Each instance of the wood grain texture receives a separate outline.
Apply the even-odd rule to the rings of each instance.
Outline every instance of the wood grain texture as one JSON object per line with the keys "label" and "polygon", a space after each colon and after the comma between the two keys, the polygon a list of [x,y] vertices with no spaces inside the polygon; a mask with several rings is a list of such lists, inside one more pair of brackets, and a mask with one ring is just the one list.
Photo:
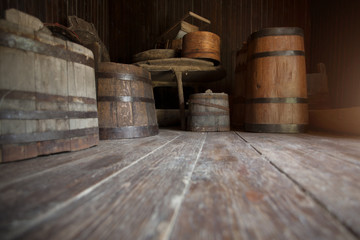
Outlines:
{"label": "wood grain texture", "polygon": [[342,227],[338,226],[338,222],[327,213],[299,188],[242,140],[232,132],[215,134],[208,133],[203,150],[193,174],[190,189],[181,207],[180,213],[170,239],[315,239],[350,239],[354,238]]}
{"label": "wood grain texture", "polygon": [[359,138],[355,140],[352,146],[344,148],[336,142],[342,142],[336,139],[331,140],[331,147],[317,149],[318,141],[312,140],[308,141],[304,144],[303,138],[289,135],[269,134],[256,135],[248,133],[238,133],[241,136],[266,157],[272,164],[285,173],[292,179],[313,196],[316,201],[321,202],[328,211],[335,216],[357,235],[360,236],[360,225],[358,216],[360,212],[360,207],[359,203],[360,195],[360,167],[354,159],[360,160],[359,154],[353,155],[354,151],[359,148],[360,144]]}
{"label": "wood grain texture", "polygon": [[[164,231],[168,226],[176,208],[180,204],[183,193],[191,176],[192,170],[196,162],[198,152],[201,150],[205,138],[204,134],[187,133],[161,147],[163,151],[155,151],[150,155],[145,155],[139,160],[126,170],[126,174],[121,174],[119,169],[87,190],[85,194],[76,197],[71,205],[64,205],[61,211],[54,210],[53,214],[45,214],[28,222],[28,226],[19,227],[12,232],[16,236],[21,236],[34,239],[41,237],[50,237],[54,239],[75,238],[79,239],[98,238],[115,238],[120,236],[125,239],[160,238]],[[99,162],[91,167],[99,172],[99,167],[105,162]],[[46,225],[37,225],[46,221]],[[87,165],[88,170],[92,165]],[[118,158],[115,154],[112,158]],[[34,220],[37,224],[33,226]]]}
{"label": "wood grain texture", "polygon": [[159,135],[146,138],[101,141],[98,147],[80,151],[36,158],[32,160],[0,165],[0,239],[149,239],[356,239],[360,237],[358,224],[359,206],[360,138],[316,133],[304,134],[255,134],[239,132],[213,133],[202,133],[166,130],[161,130]]}
{"label": "wood grain texture", "polygon": [[[4,237],[15,235],[27,228],[46,216],[51,215],[57,209],[70,205],[79,198],[84,195],[99,183],[103,182],[137,162],[140,159],[167,144],[177,138],[178,134],[165,134],[160,137],[156,137],[142,139],[135,142],[131,141],[121,144],[121,148],[116,147],[121,143],[114,141],[102,141],[103,145],[98,148],[103,150],[95,152],[91,151],[91,156],[85,151],[81,156],[77,155],[77,159],[70,162],[64,162],[46,169],[33,169],[31,173],[24,168],[22,174],[15,174],[17,177],[12,176],[7,178],[6,182],[1,187],[2,194],[0,198],[1,206],[0,228],[3,233],[8,232]],[[139,149],[134,152],[133,149]],[[46,183],[43,179],[47,179]],[[25,200],[26,204],[22,201]]]}

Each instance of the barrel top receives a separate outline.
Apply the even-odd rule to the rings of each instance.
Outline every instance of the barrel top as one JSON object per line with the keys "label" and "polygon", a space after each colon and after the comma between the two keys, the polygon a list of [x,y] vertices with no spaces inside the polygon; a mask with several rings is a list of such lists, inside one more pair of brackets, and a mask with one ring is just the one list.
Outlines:
{"label": "barrel top", "polygon": [[145,78],[151,79],[151,76],[149,71],[142,67],[137,66],[132,64],[125,64],[110,62],[101,62],[103,63],[99,63],[98,70],[98,72],[117,73],[121,73],[134,75]]}
{"label": "barrel top", "polygon": [[304,33],[302,29],[297,27],[279,27],[277,28],[265,28],[251,34],[250,36],[250,40],[254,40],[254,39],[268,36],[272,36],[291,35],[295,35],[304,36]]}
{"label": "barrel top", "polygon": [[228,98],[228,94],[224,93],[195,93],[197,94],[193,94],[188,98],[193,99],[202,99],[207,98],[222,99],[226,99]]}
{"label": "barrel top", "polygon": [[189,36],[204,35],[212,35],[219,39],[221,38],[216,34],[212,32],[206,31],[194,31],[196,32],[191,32],[186,34],[184,37]]}

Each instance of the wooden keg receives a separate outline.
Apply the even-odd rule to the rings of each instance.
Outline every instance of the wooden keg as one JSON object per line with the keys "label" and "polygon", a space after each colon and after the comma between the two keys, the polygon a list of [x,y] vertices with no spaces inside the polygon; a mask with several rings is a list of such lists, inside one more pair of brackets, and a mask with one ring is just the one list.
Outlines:
{"label": "wooden keg", "polygon": [[251,34],[248,52],[248,65],[249,79],[246,92],[246,105],[245,130],[255,132],[269,132],[292,133],[301,132],[305,131],[308,121],[307,89],[306,83],[305,55],[304,50],[303,31],[298,28],[267,28]]}
{"label": "wooden keg", "polygon": [[99,140],[93,53],[81,45],[59,39],[48,34],[35,31],[31,28],[4,20],[0,20],[0,93],[1,97],[0,108],[0,124],[1,128],[0,145],[1,152],[0,161],[4,162],[25,159],[41,155],[67,151],[74,151],[97,145]]}
{"label": "wooden keg", "polygon": [[237,52],[236,57],[236,61],[235,74],[232,89],[232,93],[230,99],[230,106],[231,126],[237,129],[243,128],[245,117],[245,87],[247,76],[247,42],[244,42],[242,48]]}
{"label": "wooden keg", "polygon": [[189,96],[189,109],[188,126],[188,130],[193,131],[229,131],[230,127],[229,110],[228,95],[224,93],[200,93],[194,94]]}
{"label": "wooden keg", "polygon": [[212,61],[216,64],[219,64],[220,60],[220,37],[214,33],[203,31],[192,32],[187,34],[183,37],[182,56],[188,58],[195,58],[204,59]]}
{"label": "wooden keg", "polygon": [[143,68],[132,65],[122,64],[108,62],[99,64],[99,68],[97,73],[99,125],[99,129],[100,139],[109,139],[128,138],[145,137],[158,134],[158,126],[156,116],[154,99],[150,73]]}

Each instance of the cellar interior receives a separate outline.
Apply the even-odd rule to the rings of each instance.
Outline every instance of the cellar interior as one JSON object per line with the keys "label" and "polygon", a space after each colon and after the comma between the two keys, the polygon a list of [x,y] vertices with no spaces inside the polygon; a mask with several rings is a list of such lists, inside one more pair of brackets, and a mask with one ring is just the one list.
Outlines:
{"label": "cellar interior", "polygon": [[0,239],[360,239],[360,72],[360,1],[292,0],[82,0],[0,0]]}

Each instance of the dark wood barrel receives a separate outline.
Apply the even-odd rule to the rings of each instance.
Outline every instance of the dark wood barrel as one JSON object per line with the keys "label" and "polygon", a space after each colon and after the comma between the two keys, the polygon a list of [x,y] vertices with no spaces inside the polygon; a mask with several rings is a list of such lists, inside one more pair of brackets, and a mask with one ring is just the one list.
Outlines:
{"label": "dark wood barrel", "polygon": [[242,48],[237,52],[236,57],[236,61],[235,74],[232,89],[232,93],[230,99],[230,106],[231,126],[236,129],[243,128],[245,117],[245,85],[247,77],[247,42],[244,42]]}
{"label": "dark wood barrel", "polygon": [[0,20],[0,60],[1,64],[0,77],[0,124],[1,128],[0,145],[0,162],[4,162],[25,159],[47,154],[68,151],[74,151],[90,147],[98,144],[99,138],[93,53],[83,46],[56,38],[49,34],[37,32],[29,27],[2,20]]}
{"label": "dark wood barrel", "polygon": [[132,65],[122,64],[108,62],[99,64],[99,68],[97,73],[99,125],[99,129],[100,139],[107,139],[130,138],[145,137],[158,134],[158,126],[156,116],[154,99],[150,73],[143,68]]}
{"label": "dark wood barrel", "polygon": [[229,131],[230,127],[229,110],[228,95],[224,93],[200,93],[194,94],[189,96],[189,109],[188,126],[188,130],[193,131]]}
{"label": "dark wood barrel", "polygon": [[306,129],[308,122],[308,111],[305,60],[303,32],[300,28],[267,28],[251,34],[248,50],[248,66],[249,80],[247,84],[246,99],[245,130],[255,132],[270,132],[291,133],[302,132]]}
{"label": "dark wood barrel", "polygon": [[188,58],[196,58],[210,60],[217,64],[220,62],[220,37],[214,33],[203,31],[192,32],[187,34],[183,37],[182,56]]}

